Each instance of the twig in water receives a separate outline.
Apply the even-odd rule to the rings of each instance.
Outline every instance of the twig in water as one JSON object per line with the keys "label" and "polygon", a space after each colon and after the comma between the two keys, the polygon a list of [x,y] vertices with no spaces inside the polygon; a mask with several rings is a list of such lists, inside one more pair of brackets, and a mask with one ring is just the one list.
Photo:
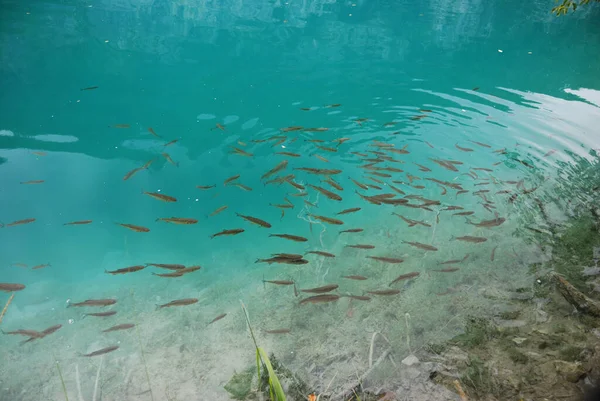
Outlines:
{"label": "twig in water", "polygon": [[[63,391],[65,398],[66,401],[70,401],[69,400],[67,393],[66,387],[59,364],[58,360],[54,359],[56,360],[56,365],[61,382]],[[14,297],[14,294],[13,295]],[[12,300],[12,297],[11,298]]]}
{"label": "twig in water", "polygon": [[93,396],[92,401],[96,401],[96,398],[98,386],[100,375],[101,370],[103,362],[103,356],[101,356],[100,363],[97,372],[94,388]]}
{"label": "twig in water", "polygon": [[454,382],[453,382],[458,393],[462,401],[468,401],[468,399],[459,381],[458,380],[454,380]]}
{"label": "twig in water", "polygon": [[80,383],[79,373],[78,366],[76,363],[76,383],[78,391],[78,395],[79,401],[84,401],[82,395]]}
{"label": "twig in water", "polygon": [[1,313],[0,314],[0,323],[1,323],[5,314],[15,295],[15,293],[13,292],[8,300]]}
{"label": "twig in water", "polygon": [[373,361],[374,343],[377,335],[381,336],[391,347],[391,343],[389,341],[382,333],[378,332],[374,332],[370,343],[369,354],[369,368],[373,368]]}

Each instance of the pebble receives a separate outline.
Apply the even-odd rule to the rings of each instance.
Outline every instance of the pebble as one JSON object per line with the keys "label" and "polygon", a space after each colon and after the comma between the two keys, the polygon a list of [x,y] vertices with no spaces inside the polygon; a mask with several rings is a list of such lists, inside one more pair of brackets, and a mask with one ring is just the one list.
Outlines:
{"label": "pebble", "polygon": [[524,342],[528,340],[525,338],[515,337],[517,338],[513,338],[512,340],[515,344],[520,345]]}
{"label": "pebble", "polygon": [[409,355],[401,361],[401,363],[407,366],[411,366],[420,362],[418,358],[417,357],[413,355]]}

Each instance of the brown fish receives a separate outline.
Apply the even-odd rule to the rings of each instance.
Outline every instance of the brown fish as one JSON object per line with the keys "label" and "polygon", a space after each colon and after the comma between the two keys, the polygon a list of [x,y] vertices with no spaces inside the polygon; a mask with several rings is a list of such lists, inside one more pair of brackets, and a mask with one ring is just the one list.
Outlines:
{"label": "brown fish", "polygon": [[307,251],[306,254],[315,254],[321,256],[332,258],[336,257],[334,256],[336,255],[327,252],[321,251]]}
{"label": "brown fish", "polygon": [[87,357],[91,357],[106,354],[114,351],[118,349],[120,347],[118,346],[111,346],[104,348],[90,353],[81,355],[82,356]]}
{"label": "brown fish", "polygon": [[205,186],[197,185],[196,188],[203,190],[212,189],[210,188],[215,188],[216,186],[217,185],[213,185]]}
{"label": "brown fish", "polygon": [[238,175],[235,175],[226,179],[224,182],[224,185],[226,185],[231,182],[237,180],[239,177],[240,179],[240,174],[236,174]]}
{"label": "brown fish", "polygon": [[414,278],[419,276],[421,274],[418,272],[412,272],[410,273],[402,274],[392,281],[389,285],[395,284],[395,283],[400,281]]}
{"label": "brown fish", "polygon": [[179,166],[179,164],[178,162],[174,162],[170,155],[168,153],[164,152],[160,154],[171,164],[177,167]]}
{"label": "brown fish", "polygon": [[439,249],[431,245],[425,244],[418,242],[416,242],[402,241],[402,243],[408,244],[414,247],[428,251],[436,251]]}
{"label": "brown fish", "polygon": [[90,300],[86,300],[82,302],[76,303],[69,303],[67,307],[95,306],[102,307],[103,307],[116,304],[117,300],[113,299],[92,299]]}
{"label": "brown fish", "polygon": [[135,327],[135,324],[119,324],[102,331],[103,332],[105,333],[110,332],[123,330],[127,330],[132,328]]}
{"label": "brown fish", "polygon": [[331,285],[327,285],[315,288],[307,289],[303,289],[299,290],[302,292],[309,293],[317,293],[317,294],[329,292],[334,290],[340,287],[336,284],[329,284]]}
{"label": "brown fish", "polygon": [[361,210],[361,208],[359,207],[354,208],[346,209],[342,211],[337,213],[336,215],[339,215],[353,213]]}
{"label": "brown fish", "polygon": [[285,329],[285,328],[283,329],[265,330],[264,331],[265,333],[270,334],[289,334],[291,331],[291,329]]}
{"label": "brown fish", "polygon": [[324,132],[329,130],[329,128],[323,127],[318,127],[314,128],[305,128],[304,131],[307,132]]}
{"label": "brown fish", "polygon": [[334,188],[340,191],[343,191],[343,187],[336,182],[330,177],[328,179],[323,181],[324,182],[328,184]]}
{"label": "brown fish", "polygon": [[118,313],[117,312],[117,311],[112,310],[114,311],[99,312],[93,313],[88,313],[84,314],[84,318],[88,316],[99,317],[105,317],[112,316]]}
{"label": "brown fish", "polygon": [[129,273],[139,271],[145,268],[147,266],[145,265],[135,265],[137,266],[133,266],[122,268],[115,270],[111,271],[105,270],[105,273],[111,274],[113,275]]}
{"label": "brown fish", "polygon": [[274,257],[267,259],[257,259],[255,263],[266,263],[270,264],[275,263],[285,264],[300,265],[309,263],[308,261],[302,258],[292,258],[281,256],[274,256]]}
{"label": "brown fish", "polygon": [[29,181],[21,182],[19,183],[25,185],[36,184],[41,184],[45,182],[45,180],[31,180]]}
{"label": "brown fish", "polygon": [[130,124],[117,124],[113,125],[113,128],[126,129],[130,128]]}
{"label": "brown fish", "polygon": [[252,188],[247,186],[240,183],[234,183],[231,185],[233,185],[247,192],[252,191]]}
{"label": "brown fish", "polygon": [[142,191],[142,195],[143,194],[147,195],[155,199],[165,202],[177,202],[177,199],[171,196],[155,192],[148,192]]}
{"label": "brown fish", "polygon": [[366,258],[368,258],[383,262],[395,264],[401,263],[405,260],[398,258],[385,257],[375,256],[366,256]]}
{"label": "brown fish", "polygon": [[321,187],[316,186],[309,184],[308,185],[308,186],[318,191],[324,195],[328,198],[333,200],[340,201],[342,200],[342,197],[332,192]]}
{"label": "brown fish", "polygon": [[507,220],[504,218],[497,217],[497,218],[490,220],[483,220],[477,223],[470,221],[467,217],[467,223],[479,227],[489,228],[498,226],[502,224]]}
{"label": "brown fish", "polygon": [[169,223],[181,225],[188,225],[195,224],[199,221],[197,219],[189,218],[173,217],[169,217],[171,218],[159,218],[155,220],[158,221],[163,221]]}
{"label": "brown fish", "polygon": [[396,289],[387,289],[385,290],[381,290],[367,291],[367,293],[375,295],[379,295],[386,296],[395,295],[400,293],[400,290]]}
{"label": "brown fish", "polygon": [[214,216],[220,213],[228,208],[227,204],[226,206],[225,204],[224,206],[222,206],[213,211],[209,216]]}
{"label": "brown fish", "polygon": [[114,223],[129,229],[136,232],[148,232],[151,230],[145,227],[129,224],[119,223]]}
{"label": "brown fish", "polygon": [[161,137],[157,134],[156,133],[152,127],[148,127],[148,129],[147,129],[149,133],[158,138],[159,138]]}
{"label": "brown fish", "polygon": [[34,218],[28,218],[26,219],[18,220],[7,224],[5,225],[1,223],[0,224],[0,228],[5,227],[3,226],[10,227],[20,225],[28,224],[33,222],[37,220]]}
{"label": "brown fish", "polygon": [[47,154],[46,152],[38,151],[32,151],[31,153],[38,156],[46,156]]}
{"label": "brown fish", "polygon": [[339,234],[344,233],[356,233],[364,231],[364,229],[360,228],[355,228],[353,229],[349,229],[340,231]]}
{"label": "brown fish", "polygon": [[295,282],[291,280],[264,280],[263,278],[263,283],[269,283],[277,285],[285,285],[283,286],[294,285],[295,283]]}
{"label": "brown fish", "polygon": [[212,235],[209,237],[212,239],[219,236],[230,235],[237,235],[244,232],[246,230],[242,229],[226,229],[222,231]]}
{"label": "brown fish", "polygon": [[181,264],[163,264],[157,263],[159,264],[153,263],[146,263],[146,266],[152,266],[160,268],[162,268],[170,270],[181,270],[185,269],[185,266]]}
{"label": "brown fish", "polygon": [[343,225],[344,223],[343,221],[336,219],[318,215],[308,214],[310,216],[318,220],[328,224],[337,225]]}
{"label": "brown fish", "polygon": [[443,160],[435,159],[431,159],[430,157],[430,160],[441,166],[448,170],[455,172],[458,172],[458,170],[453,164]]}
{"label": "brown fish", "polygon": [[323,169],[311,168],[302,167],[298,168],[294,168],[294,170],[298,170],[307,172],[312,174],[319,175],[335,175],[339,174],[343,171],[342,170],[336,169]]}
{"label": "brown fish", "polygon": [[198,298],[188,298],[186,299],[181,299],[172,301],[166,304],[161,305],[157,305],[157,309],[160,309],[168,307],[179,306],[183,306],[190,305],[194,304],[198,302]]}
{"label": "brown fish", "polygon": [[48,267],[52,266],[51,265],[50,263],[45,263],[47,264],[40,264],[32,267],[32,270],[36,270]]}
{"label": "brown fish", "polygon": [[98,86],[90,86],[92,87],[88,87],[80,89],[81,91],[85,91],[94,90],[98,88]]}
{"label": "brown fish", "polygon": [[153,271],[152,275],[153,275],[165,278],[173,278],[182,277],[184,273],[183,272],[182,270],[178,270],[171,273],[162,273],[164,274],[154,273]]}
{"label": "brown fish", "polygon": [[236,213],[237,216],[242,218],[252,223],[265,228],[272,228],[271,224],[263,220],[250,216],[242,215],[238,213]]}
{"label": "brown fish", "polygon": [[328,163],[329,163],[329,160],[317,154],[313,155],[320,160],[325,162]]}
{"label": "brown fish", "polygon": [[310,303],[314,304],[319,303],[324,303],[333,302],[339,300],[340,296],[339,295],[331,294],[323,294],[314,296],[302,299],[298,305],[302,305]]}
{"label": "brown fish", "polygon": [[350,177],[348,177],[352,182],[360,188],[366,190],[369,188],[366,185],[359,182],[358,182]]}
{"label": "brown fish", "polygon": [[232,147],[232,151],[229,153],[234,154],[238,154],[247,157],[253,157],[253,154],[245,151],[242,149],[236,147]]}
{"label": "brown fish", "polygon": [[481,243],[487,241],[487,238],[482,237],[466,236],[462,236],[460,237],[453,237],[453,239],[459,240],[467,242],[476,243]]}
{"label": "brown fish", "polygon": [[353,245],[345,245],[345,247],[359,249],[373,249],[376,247],[372,245],[362,244],[355,244]]}
{"label": "brown fish", "polygon": [[495,253],[498,246],[497,244],[492,250],[491,252],[490,259],[493,262],[495,258]]}
{"label": "brown fish", "polygon": [[22,284],[12,283],[0,283],[0,291],[7,292],[14,292],[22,290],[26,287]]}
{"label": "brown fish", "polygon": [[297,242],[304,242],[308,241],[308,239],[304,237],[294,235],[284,234],[270,234],[269,237],[276,237],[285,239]]}
{"label": "brown fish", "polygon": [[366,296],[362,295],[343,295],[343,297],[351,298],[351,300],[354,300],[367,301],[371,300],[371,297]]}
{"label": "brown fish", "polygon": [[432,269],[431,271],[437,272],[441,272],[446,273],[455,272],[459,270],[461,270],[457,267],[447,267],[449,268],[437,269]]}
{"label": "brown fish", "polygon": [[64,225],[84,225],[92,223],[92,220],[83,220],[79,221],[75,221],[67,223],[62,224]]}
{"label": "brown fish", "polygon": [[474,151],[473,149],[469,148],[462,147],[457,144],[455,144],[455,147],[460,150],[464,152],[470,152]]}
{"label": "brown fish", "polygon": [[301,156],[300,154],[288,152],[276,152],[276,154],[284,155],[285,156],[294,157],[296,158]]}
{"label": "brown fish", "polygon": [[221,314],[216,317],[210,322],[206,325],[209,325],[215,322],[224,318],[227,314],[228,313],[225,313]]}
{"label": "brown fish", "polygon": [[20,330],[6,332],[2,331],[3,334],[8,335],[21,335],[33,338],[41,338],[45,335],[41,332],[32,330],[22,329],[18,329]]}
{"label": "brown fish", "polygon": [[264,179],[269,177],[278,172],[283,170],[287,168],[288,162],[286,159],[278,164],[272,169],[267,172],[261,176],[261,179]]}
{"label": "brown fish", "polygon": [[288,126],[290,127],[281,128],[280,130],[283,132],[290,132],[302,130],[305,128],[301,126]]}
{"label": "brown fish", "polygon": [[167,147],[176,143],[180,140],[177,139],[173,139],[175,140],[172,140],[165,144],[164,147]]}
{"label": "brown fish", "polygon": [[350,275],[348,276],[342,276],[342,277],[347,279],[363,281],[363,280],[367,280],[369,278],[359,275]]}

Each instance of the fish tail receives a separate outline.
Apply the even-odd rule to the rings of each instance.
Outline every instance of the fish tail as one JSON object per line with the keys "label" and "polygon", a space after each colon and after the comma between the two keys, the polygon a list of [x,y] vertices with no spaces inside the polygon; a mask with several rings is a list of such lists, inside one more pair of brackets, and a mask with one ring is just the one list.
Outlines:
{"label": "fish tail", "polygon": [[263,280],[263,286],[265,290],[266,288],[266,282],[264,274],[263,273],[263,278],[262,282]]}
{"label": "fish tail", "polygon": [[161,305],[157,304],[156,305],[156,309],[154,310],[159,310],[161,307]]}
{"label": "fish tail", "polygon": [[256,263],[260,263],[262,260],[258,258],[257,258],[255,262]]}
{"label": "fish tail", "polygon": [[467,217],[465,217],[465,219],[468,225],[469,224],[474,225],[474,223]]}

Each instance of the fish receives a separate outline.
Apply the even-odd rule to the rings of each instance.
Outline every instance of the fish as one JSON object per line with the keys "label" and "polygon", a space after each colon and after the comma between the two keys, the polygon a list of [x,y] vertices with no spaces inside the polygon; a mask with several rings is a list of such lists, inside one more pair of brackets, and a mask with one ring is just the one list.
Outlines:
{"label": "fish", "polygon": [[498,246],[497,244],[492,250],[491,252],[490,259],[493,262],[495,258],[495,253]]}
{"label": "fish", "polygon": [[487,241],[487,238],[482,237],[468,236],[462,236],[460,237],[453,237],[453,239],[454,239],[467,242],[476,243],[481,243]]}
{"label": "fish", "polygon": [[219,123],[216,123],[215,126],[215,128],[220,129],[218,130],[225,131],[226,129],[227,128],[223,125]]}
{"label": "fish", "polygon": [[177,202],[177,199],[171,196],[155,192],[146,192],[142,190],[142,194],[144,194],[149,196],[155,199],[165,202]]}
{"label": "fish", "polygon": [[86,225],[92,223],[92,220],[82,220],[78,221],[75,221],[67,223],[62,224],[64,225]]}
{"label": "fish", "polygon": [[234,183],[231,185],[233,185],[247,192],[252,191],[252,188],[247,186],[240,183]]}
{"label": "fish", "polygon": [[130,178],[138,172],[148,168],[148,166],[155,160],[151,160],[143,166],[141,167],[135,168],[127,173],[123,178],[124,181],[128,180]]}
{"label": "fish", "polygon": [[220,213],[228,208],[228,207],[229,206],[226,205],[222,206],[213,211],[209,216],[209,217],[214,216]]}
{"label": "fish", "polygon": [[280,130],[283,132],[290,132],[302,130],[305,128],[301,126],[291,126],[289,127],[281,128]]}
{"label": "fish", "polygon": [[406,218],[403,216],[394,212],[392,214],[397,216],[399,217],[409,225],[409,227],[412,227],[416,225],[421,225],[427,227],[431,227],[431,225],[422,221],[419,221]]}
{"label": "fish", "polygon": [[241,146],[246,146],[248,145],[244,142],[238,140],[237,143]]}
{"label": "fish", "polygon": [[92,352],[88,354],[84,354],[80,356],[87,357],[92,357],[109,353],[119,349],[119,346],[114,345],[116,346],[111,346]]}
{"label": "fish", "polygon": [[329,108],[336,108],[341,106],[341,104],[329,104],[331,105],[327,105],[324,107]]}
{"label": "fish", "polygon": [[424,179],[429,180],[437,183],[444,186],[448,186],[447,187],[459,190],[463,190],[462,186],[459,184],[443,181],[433,178],[426,178]]}
{"label": "fish", "polygon": [[45,180],[31,180],[29,181],[21,182],[19,183],[25,185],[36,184],[41,184],[45,182]]}
{"label": "fish", "polygon": [[278,164],[272,169],[267,172],[261,176],[261,180],[269,177],[278,172],[283,170],[287,168],[288,164],[288,160],[284,160]]}
{"label": "fish", "polygon": [[396,264],[404,262],[404,260],[399,258],[395,258],[378,256],[366,256],[366,258],[368,258],[379,261],[387,263]]}
{"label": "fish", "polygon": [[1,223],[0,224],[0,228],[5,227],[3,226],[10,227],[20,225],[28,224],[36,221],[36,219],[34,218],[28,218],[26,219],[18,220],[7,224],[5,225]]}
{"label": "fish", "polygon": [[304,242],[308,241],[308,239],[304,237],[294,235],[284,234],[270,234],[269,237],[276,237],[285,239],[297,242]]}
{"label": "fish", "polygon": [[297,265],[300,265],[309,263],[309,262],[301,257],[299,258],[291,258],[283,256],[275,256],[268,259],[257,259],[255,263],[269,263],[267,264],[277,263]]}
{"label": "fish", "polygon": [[191,266],[177,271],[178,273],[185,274],[193,272],[201,269],[201,266],[197,265],[195,266]]}
{"label": "fish", "polygon": [[156,221],[163,221],[169,223],[181,225],[188,225],[195,224],[199,221],[197,219],[189,218],[174,217],[171,217],[167,218],[157,218]]}
{"label": "fish", "polygon": [[18,330],[6,332],[2,331],[3,334],[8,335],[21,335],[33,338],[44,338],[44,333],[40,332],[34,330],[20,329]]}
{"label": "fish", "polygon": [[317,154],[314,155],[314,156],[322,161],[327,162],[328,164],[329,160]]}
{"label": "fish", "polygon": [[243,215],[236,213],[237,216],[242,218],[252,223],[265,228],[272,228],[271,224],[261,219],[255,217]]}
{"label": "fish", "polygon": [[547,153],[542,156],[544,157],[548,157],[555,153],[556,151],[555,149],[551,149],[551,150],[547,152]]}
{"label": "fish", "polygon": [[414,278],[419,276],[421,274],[418,272],[412,272],[410,273],[402,274],[392,281],[389,285],[395,284],[395,283],[400,281]]}
{"label": "fish", "polygon": [[329,177],[329,178],[323,181],[324,182],[325,182],[334,188],[340,191],[343,191],[343,186],[342,188],[339,184]]}
{"label": "fish", "polygon": [[337,201],[341,201],[342,197],[328,190],[321,187],[308,184],[308,186],[318,191],[329,199],[331,199]]}
{"label": "fish", "polygon": [[478,223],[475,223],[467,219],[467,223],[479,227],[483,227],[487,228],[494,227],[498,226],[504,223],[506,220],[505,218],[501,218],[497,217],[497,218],[490,220],[483,220]]}
{"label": "fish", "polygon": [[263,278],[263,283],[269,283],[277,285],[285,285],[283,286],[294,285],[295,283],[295,282],[291,280],[264,280]]}
{"label": "fish", "polygon": [[339,234],[344,233],[356,233],[364,231],[364,229],[360,228],[355,228],[353,229],[349,229],[340,231]]}
{"label": "fish", "polygon": [[94,90],[98,88],[98,86],[89,86],[91,87],[86,87],[79,90],[84,91]]}
{"label": "fish", "polygon": [[368,279],[369,278],[359,275],[351,275],[347,276],[341,276],[344,278],[354,280],[363,281]]}
{"label": "fish", "polygon": [[431,172],[431,169],[420,164],[414,163],[414,162],[412,163],[418,166],[420,171],[425,172]]}
{"label": "fish", "polygon": [[325,151],[335,153],[333,152],[337,152],[337,149],[323,146],[318,145],[314,145],[318,148]]}
{"label": "fish", "polygon": [[240,179],[240,174],[236,174],[238,175],[235,175],[226,179],[223,184],[226,185],[231,182],[237,180],[239,177]]}
{"label": "fish", "polygon": [[251,153],[245,151],[245,150],[235,147],[231,147],[232,149],[232,151],[228,153],[235,154],[237,154],[248,157],[252,157],[255,156]]}
{"label": "fish", "polygon": [[108,329],[101,331],[105,333],[110,332],[123,330],[127,330],[132,328],[135,327],[135,324],[121,324],[110,327],[109,329]]}
{"label": "fish", "polygon": [[402,241],[402,243],[408,244],[415,247],[428,251],[436,251],[439,249],[431,245],[425,244],[418,242],[416,242]]}
{"label": "fish", "polygon": [[152,127],[148,127],[148,132],[154,136],[158,138],[159,138],[161,137],[157,134],[156,133]]}
{"label": "fish", "polygon": [[350,177],[348,177],[355,185],[364,190],[368,190],[368,187],[366,185],[359,182]]}
{"label": "fish", "polygon": [[136,265],[134,266],[126,267],[111,271],[105,270],[105,273],[111,274],[113,275],[129,273],[139,271],[148,266],[146,265]]}
{"label": "fish", "polygon": [[480,167],[476,168],[472,168],[473,170],[480,171],[493,172],[493,169],[487,168],[483,168]]}
{"label": "fish", "polygon": [[350,138],[344,137],[342,138],[338,138],[333,140],[332,142],[337,142],[338,144],[337,146],[339,147],[341,145],[345,142],[350,140]]}
{"label": "fish", "polygon": [[212,235],[209,237],[212,239],[219,236],[230,235],[237,235],[245,231],[244,229],[226,229],[222,231]]}
{"label": "fish", "polygon": [[49,267],[52,265],[49,263],[45,263],[47,264],[40,264],[32,267],[32,270],[42,269],[43,268]]}
{"label": "fish", "polygon": [[459,210],[463,210],[464,208],[460,206],[449,206],[441,210],[444,211],[450,211]]}
{"label": "fish", "polygon": [[328,285],[327,285],[315,288],[307,289],[303,289],[299,290],[302,292],[309,293],[318,293],[318,294],[332,291],[338,288],[340,286],[336,284],[330,284]]}
{"label": "fish", "polygon": [[367,122],[368,120],[368,118],[359,118],[354,120],[359,126],[363,126],[362,125],[363,122]]}
{"label": "fish", "polygon": [[86,300],[82,302],[76,303],[69,303],[67,307],[95,306],[102,307],[113,305],[117,303],[117,299],[89,299],[91,300]]}
{"label": "fish", "polygon": [[374,249],[375,247],[376,246],[365,244],[356,244],[352,245],[345,245],[345,247],[359,249]]}
{"label": "fish", "polygon": [[452,272],[455,272],[459,270],[461,270],[457,267],[447,267],[449,268],[437,269],[433,269],[430,271],[446,273]]}
{"label": "fish", "polygon": [[299,305],[302,305],[310,303],[314,304],[321,303],[335,302],[335,301],[339,300],[340,296],[339,295],[331,294],[323,294],[314,296],[302,299],[299,303]]}
{"label": "fish", "polygon": [[291,331],[291,329],[284,328],[284,329],[265,330],[264,331],[265,333],[270,334],[289,334]]}
{"label": "fish", "polygon": [[205,186],[199,185],[197,185],[196,188],[203,190],[212,189],[210,188],[215,188],[216,186],[216,184],[212,185]]}
{"label": "fish", "polygon": [[379,290],[367,291],[367,293],[375,295],[379,295],[386,296],[395,295],[400,293],[400,290],[396,289],[387,289],[385,290]]}
{"label": "fish", "polygon": [[304,254],[315,254],[321,256],[332,258],[336,257],[334,256],[336,255],[327,252],[321,251],[308,251]]}
{"label": "fish", "polygon": [[165,274],[154,273],[153,271],[152,275],[153,275],[165,278],[173,278],[182,277],[184,273],[183,274],[182,270],[178,270],[180,271],[175,271],[171,273],[163,273]]}
{"label": "fish", "polygon": [[225,313],[221,314],[216,317],[207,324],[208,325],[209,325],[215,322],[224,318],[227,314],[228,313]]}
{"label": "fish", "polygon": [[309,206],[317,208],[318,207],[317,205],[306,200],[303,200],[306,205]]}
{"label": "fish", "polygon": [[352,213],[362,210],[361,209],[360,207],[355,207],[357,208],[352,208],[346,209],[340,212],[336,213],[336,215],[340,215]]}
{"label": "fish", "polygon": [[309,192],[298,192],[300,193],[293,194],[290,196],[298,197],[302,197],[310,195],[307,193]]}
{"label": "fish", "polygon": [[301,167],[297,168],[294,168],[294,170],[298,170],[307,172],[312,174],[319,175],[335,175],[339,174],[343,171],[342,170],[336,169],[322,169],[314,168]]}
{"label": "fish", "polygon": [[278,154],[291,157],[300,157],[301,155],[296,153],[286,152],[276,152],[276,154]]}
{"label": "fish", "polygon": [[430,158],[430,160],[441,166],[448,170],[455,172],[458,172],[458,170],[453,164],[443,160],[435,159]]}
{"label": "fish", "polygon": [[164,152],[160,154],[171,164],[178,167],[179,165],[179,163],[173,161],[170,155]]}
{"label": "fish", "polygon": [[323,127],[317,127],[313,128],[305,128],[304,131],[307,132],[324,132],[329,130],[329,128]]}
{"label": "fish", "polygon": [[88,316],[99,317],[105,317],[112,316],[118,313],[117,312],[117,311],[112,310],[114,311],[99,312],[93,313],[88,313],[84,314],[84,318]]}
{"label": "fish", "polygon": [[198,302],[198,298],[188,298],[184,299],[181,299],[172,301],[166,304],[161,305],[157,305],[157,309],[160,309],[168,307],[179,306],[185,306],[194,304]]}
{"label": "fish", "polygon": [[38,151],[32,151],[31,153],[38,156],[46,156],[47,154],[46,152]]}
{"label": "fish", "polygon": [[324,216],[309,214],[307,215],[310,216],[318,220],[328,224],[337,225],[342,225],[345,223],[344,222],[338,219],[336,219]]}
{"label": "fish", "polygon": [[130,124],[117,124],[113,125],[113,128],[126,129],[130,128]]}
{"label": "fish", "polygon": [[185,266],[181,264],[174,264],[146,263],[146,266],[150,266],[167,269],[170,270],[181,270],[185,269]]}
{"label": "fish", "polygon": [[20,343],[22,344],[30,342],[35,340],[41,338],[45,337],[59,330],[62,326],[61,324],[57,324],[48,328],[41,332],[42,336],[40,337],[35,336],[28,339]]}
{"label": "fish", "polygon": [[170,141],[164,145],[163,146],[163,147],[167,147],[176,143],[180,140],[176,139]]}

